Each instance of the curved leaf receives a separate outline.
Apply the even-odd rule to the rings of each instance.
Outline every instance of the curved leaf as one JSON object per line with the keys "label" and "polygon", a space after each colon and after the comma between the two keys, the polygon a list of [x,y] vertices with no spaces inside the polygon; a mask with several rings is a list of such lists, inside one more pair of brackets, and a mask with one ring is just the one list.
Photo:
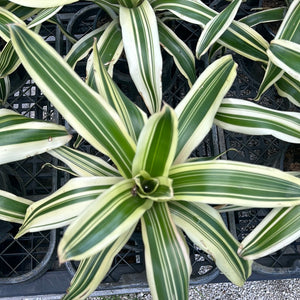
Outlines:
{"label": "curved leaf", "polygon": [[0,219],[6,221],[11,222],[18,223],[22,224],[24,219],[25,215],[27,209],[33,202],[24,198],[23,198],[2,190],[0,190]]}
{"label": "curved leaf", "polygon": [[190,261],[186,243],[183,236],[178,231],[172,220],[168,207],[166,203],[155,203],[152,208],[145,213],[142,219],[142,234],[145,247],[145,256],[147,277],[153,299],[165,299],[180,300],[188,298],[188,292],[189,278],[191,271]]}
{"label": "curved leaf", "polygon": [[254,135],[271,135],[282,140],[292,143],[300,143],[300,113],[292,112],[284,112],[267,108],[245,100],[229,98],[224,99],[215,117],[215,124],[224,129],[245,134]]}
{"label": "curved leaf", "polygon": [[208,205],[199,203],[191,203],[184,201],[171,201],[169,205],[172,218],[177,226],[179,226],[197,246],[212,256],[217,266],[220,270],[230,281],[239,286],[242,286],[243,284],[251,274],[251,262],[248,262],[242,259],[238,256],[237,251],[239,244],[232,235],[227,228],[218,212],[215,209]]}
{"label": "curved leaf", "polygon": [[13,111],[6,109],[0,109],[0,165],[3,164],[27,158],[27,157],[46,152],[50,150],[61,146],[67,143],[71,138],[64,127],[53,123],[40,121],[25,117]]}
{"label": "curved leaf", "polygon": [[273,209],[263,220],[242,242],[239,249],[239,254],[246,259],[256,259],[270,254],[288,245],[292,242],[300,238],[300,204],[294,207]]}
{"label": "curved leaf", "polygon": [[175,109],[175,111],[178,117],[178,142],[175,163],[179,163],[186,160],[194,149],[204,138],[211,129],[215,115],[223,98],[231,86],[236,76],[236,65],[229,54],[217,60],[208,67],[202,73],[186,96],[181,101]]}
{"label": "curved leaf", "polygon": [[16,237],[17,238],[28,232],[34,232],[58,228],[68,225],[86,209],[87,209],[98,196],[115,184],[119,182],[122,178],[114,177],[78,177],[70,180],[61,188],[49,196],[32,204],[27,210],[24,221]]}
{"label": "curved leaf", "polygon": [[218,160],[216,161],[189,163],[173,166],[170,171],[170,178],[173,179],[174,198],[178,200],[191,201],[214,204],[230,204],[247,207],[285,207],[299,205],[300,201],[300,179],[291,175],[273,168],[232,161]]}
{"label": "curved leaf", "polygon": [[6,77],[0,78],[0,105],[4,105],[5,104],[10,92],[10,80],[8,76],[4,76]]}
{"label": "curved leaf", "polygon": [[48,153],[57,158],[66,164],[73,171],[80,176],[120,176],[119,172],[105,161],[99,157],[76,150],[69,147],[63,146],[50,151]]}
{"label": "curved leaf", "polygon": [[47,8],[59,6],[74,3],[78,1],[79,0],[10,0],[11,2],[24,6],[32,7],[37,8]]}
{"label": "curved leaf", "polygon": [[116,184],[101,195],[69,226],[60,242],[58,249],[59,259],[61,263],[67,260],[81,260],[95,254],[105,248],[121,235],[132,227],[140,218],[152,205],[152,200],[142,199],[136,195],[133,195],[132,190],[134,186],[133,180],[128,179]]}
{"label": "curved leaf", "polygon": [[162,67],[162,61],[156,17],[154,12],[148,0],[144,0],[141,5],[135,8],[130,8],[120,7],[120,21],[125,52],[128,63],[130,74],[149,111],[152,114],[159,111],[161,107],[162,93],[161,79]]}
{"label": "curved leaf", "polygon": [[177,119],[173,110],[170,106],[165,105],[162,111],[152,116],[145,125],[141,133],[137,146],[136,154],[133,161],[132,174],[134,176],[138,175],[141,170],[146,171],[151,177],[168,176],[169,169],[173,162],[177,144],[178,133],[177,132]]}
{"label": "curved leaf", "polygon": [[45,95],[78,133],[97,149],[110,157],[124,176],[131,176],[131,165],[135,150],[135,145],[118,115],[101,97],[85,84],[77,74],[73,70],[56,52],[53,48],[49,45],[39,36],[24,27],[16,25],[11,25],[11,35],[14,47],[25,68]]}
{"label": "curved leaf", "polygon": [[20,65],[20,61],[18,56],[14,49],[12,44],[10,40],[5,46],[1,52],[0,57],[0,77],[4,77],[9,75],[15,71]]}

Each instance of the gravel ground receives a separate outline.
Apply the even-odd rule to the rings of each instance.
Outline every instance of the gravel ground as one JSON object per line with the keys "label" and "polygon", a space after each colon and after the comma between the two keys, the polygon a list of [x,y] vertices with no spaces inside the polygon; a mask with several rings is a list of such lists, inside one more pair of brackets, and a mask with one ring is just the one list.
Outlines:
{"label": "gravel ground", "polygon": [[[193,287],[190,289],[189,298],[190,300],[197,299],[229,300],[245,299],[246,300],[300,300],[300,278],[295,279],[275,280],[246,282],[243,287],[238,287],[230,283],[205,284]],[[132,300],[140,300],[138,299],[148,300],[152,299],[151,294],[142,292],[136,294],[99,297],[91,297],[90,300]]]}

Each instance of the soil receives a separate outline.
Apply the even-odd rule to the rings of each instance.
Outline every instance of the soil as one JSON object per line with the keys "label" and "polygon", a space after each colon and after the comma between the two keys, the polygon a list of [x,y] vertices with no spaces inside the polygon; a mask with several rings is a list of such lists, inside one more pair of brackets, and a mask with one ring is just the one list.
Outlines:
{"label": "soil", "polygon": [[284,166],[284,170],[287,171],[300,171],[300,145],[296,144],[291,144],[291,145],[286,153],[285,157]]}

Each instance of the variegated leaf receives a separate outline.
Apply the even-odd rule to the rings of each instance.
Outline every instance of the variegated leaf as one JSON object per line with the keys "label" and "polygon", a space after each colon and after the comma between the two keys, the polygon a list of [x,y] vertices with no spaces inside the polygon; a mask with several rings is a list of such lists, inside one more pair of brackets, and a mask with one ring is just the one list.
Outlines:
{"label": "variegated leaf", "polygon": [[[268,45],[267,41],[265,41],[263,37],[253,29],[244,23],[233,21],[229,27],[220,38],[218,42],[224,46],[246,57],[256,61],[266,62],[268,59],[266,52]],[[155,10],[169,10],[181,19],[191,23],[198,24],[203,27],[213,18],[218,14],[216,12],[207,6],[201,1],[193,0],[155,0],[150,3]]]}
{"label": "variegated leaf", "polygon": [[63,146],[50,151],[49,152],[51,155],[57,158],[66,164],[73,171],[80,176],[115,176],[119,177],[120,176],[119,172],[115,168],[99,157],[77,150],[71,148],[66,146]]}
{"label": "variegated leaf", "polygon": [[239,286],[242,286],[243,284],[251,274],[251,263],[240,258],[237,253],[239,244],[228,230],[224,222],[218,212],[209,205],[200,203],[192,203],[185,201],[171,201],[169,205],[172,216],[172,218],[177,226],[183,230],[193,242],[193,243],[212,256],[217,266],[220,270],[230,281]]}
{"label": "variegated leaf", "polygon": [[108,105],[104,99],[85,84],[82,80],[54,49],[44,41],[41,37],[22,26],[15,25],[11,25],[11,35],[14,46],[25,68],[44,94],[77,132],[98,150],[109,156],[116,165],[121,173],[126,177],[131,175],[131,166],[135,150],[135,146],[134,142],[128,133],[121,119],[110,105]]}
{"label": "variegated leaf", "polygon": [[119,177],[79,177],[70,180],[61,188],[52,194],[43,199],[33,203],[27,210],[24,221],[16,237],[18,238],[28,232],[33,232],[59,228],[68,225],[72,222],[88,208],[98,196],[122,179]]}
{"label": "variegated leaf", "polygon": [[88,258],[81,261],[76,273],[75,274],[68,289],[67,294],[61,300],[69,300],[84,299],[94,291],[105,277],[111,266],[113,262],[114,258],[119,252],[130,237],[135,227],[134,225],[130,230],[127,231],[123,234],[110,245],[98,253]]}
{"label": "variegated leaf", "polygon": [[283,97],[285,97],[295,105],[299,107],[300,105],[300,85],[299,81],[298,81],[291,76],[285,73],[284,73],[280,79],[275,83],[275,86],[279,95]]}
{"label": "variegated leaf", "polygon": [[236,65],[229,54],[216,61],[206,68],[186,96],[181,101],[176,108],[175,111],[178,117],[178,144],[175,162],[177,163],[184,162],[189,156],[194,149],[204,138],[212,127],[215,115],[223,98],[231,86],[236,76]]}
{"label": "variegated leaf", "polygon": [[10,80],[8,76],[4,76],[6,77],[0,78],[0,105],[4,105],[9,95],[10,91]]}
{"label": "variegated leaf", "polygon": [[27,157],[46,152],[50,150],[61,146],[67,143],[71,138],[64,127],[53,123],[40,121],[25,117],[13,111],[6,109],[0,109],[0,164],[3,164],[27,158]]}
{"label": "variegated leaf", "polygon": [[0,219],[6,221],[11,222],[18,223],[22,224],[25,216],[26,210],[33,202],[24,198],[23,198],[2,190],[0,190]]}
{"label": "variegated leaf", "polygon": [[141,133],[137,146],[136,154],[133,161],[132,171],[132,175],[135,176],[139,174],[141,170],[145,171],[152,177],[157,177],[161,176],[166,177],[168,176],[169,169],[173,162],[176,149],[178,136],[177,125],[177,118],[172,108],[166,105],[165,105],[161,112],[151,116],[145,125]]}
{"label": "variegated leaf", "polygon": [[168,207],[166,203],[155,203],[152,208],[145,213],[142,219],[142,234],[145,247],[145,256],[147,277],[153,299],[166,299],[179,300],[188,299],[188,292],[189,278],[191,271],[190,261],[186,243],[182,234],[178,230],[172,220]]}
{"label": "variegated leaf", "polygon": [[274,39],[271,43],[267,53],[271,61],[277,66],[293,77],[300,82],[300,44],[294,42],[278,39]]}
{"label": "variegated leaf", "polygon": [[28,25],[28,28],[32,28],[46,21],[51,18],[51,17],[55,15],[61,10],[63,6],[57,6],[59,7],[55,7],[43,9],[39,11],[39,12],[34,18]]}
{"label": "variegated leaf", "polygon": [[96,85],[98,89],[99,94],[114,108],[123,121],[130,135],[135,142],[137,142],[138,138],[146,120],[147,120],[147,115],[126,96],[117,85],[113,81],[106,69],[97,50],[96,42],[93,49],[94,64],[94,73]]}
{"label": "variegated leaf", "polygon": [[129,8],[133,8],[139,5],[143,0],[118,0],[119,4],[122,6]]}
{"label": "variegated leaf", "polygon": [[4,8],[12,13],[17,17],[24,21],[27,20],[38,13],[40,10],[40,8],[33,8],[15,4],[16,3],[9,2],[8,4],[4,6]]}
{"label": "variegated leaf", "polygon": [[125,52],[128,63],[130,74],[149,111],[152,114],[161,110],[162,92],[161,80],[162,66],[162,60],[159,40],[159,36],[156,17],[154,12],[148,0],[144,0],[137,8],[130,8],[120,7],[120,21]]}
{"label": "variegated leaf", "polygon": [[247,207],[285,207],[299,205],[300,201],[300,179],[291,175],[276,169],[268,167],[238,162],[221,160],[207,162],[187,163],[173,166],[170,170],[170,178],[173,179],[174,198],[178,200],[190,201],[213,204],[230,204]]}
{"label": "variegated leaf", "polygon": [[79,1],[77,0],[10,0],[11,2],[24,6],[32,7],[37,8],[46,8],[55,7],[59,6],[73,3]]}
{"label": "variegated leaf", "polygon": [[300,238],[300,204],[294,207],[282,208],[274,208],[263,220],[242,242],[239,248],[239,255],[246,259],[256,259],[270,254],[288,245],[299,238]]}
{"label": "variegated leaf", "polygon": [[189,86],[192,86],[196,79],[195,63],[195,59],[193,54],[189,47],[166,25],[162,21],[158,20],[158,24],[159,36],[160,42],[165,50],[173,57],[175,63],[179,70],[188,81]]}
{"label": "variegated leaf", "polygon": [[229,98],[223,99],[223,101],[215,117],[215,124],[224,129],[245,134],[254,135],[271,135],[284,141],[292,143],[300,143],[300,113],[292,112],[284,112],[267,108],[245,100]]}
{"label": "variegated leaf", "polygon": [[107,247],[116,239],[131,228],[152,205],[152,200],[142,199],[131,192],[134,186],[134,180],[128,179],[116,184],[101,195],[69,226],[60,242],[58,249],[59,259],[61,263],[70,260],[79,260],[87,258],[93,255]]}
{"label": "variegated leaf", "polygon": [[222,35],[228,28],[234,19],[237,12],[243,0],[233,0],[222,12],[211,19],[205,26],[197,43],[196,50],[196,56],[198,59],[207,52],[211,45],[215,43]]}

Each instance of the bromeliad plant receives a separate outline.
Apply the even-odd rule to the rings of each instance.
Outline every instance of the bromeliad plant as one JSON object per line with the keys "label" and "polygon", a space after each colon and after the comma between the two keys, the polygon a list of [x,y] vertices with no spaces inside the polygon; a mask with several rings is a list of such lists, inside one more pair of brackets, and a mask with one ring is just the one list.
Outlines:
{"label": "bromeliad plant", "polygon": [[[17,237],[29,232],[45,230],[69,225],[58,247],[60,263],[70,260],[80,260],[79,268],[64,299],[83,299],[94,291],[105,276],[114,257],[130,237],[138,222],[141,222],[145,253],[147,276],[153,299],[187,299],[189,278],[191,268],[185,236],[189,237],[198,247],[211,254],[220,270],[235,284],[241,285],[251,274],[251,260],[247,261],[238,255],[240,245],[228,230],[214,205],[224,205],[254,207],[276,207],[280,210],[294,211],[293,227],[282,232],[280,239],[295,237],[295,229],[299,221],[299,213],[293,209],[300,204],[300,179],[275,169],[236,162],[197,158],[189,159],[191,153],[209,132],[220,105],[236,75],[236,65],[229,54],[211,64],[197,79],[189,92],[175,109],[165,104],[161,110],[161,97],[155,99],[156,111],[149,117],[124,95],[111,79],[102,61],[95,43],[93,49],[93,73],[96,90],[89,87],[58,54],[35,33],[22,24],[10,25],[10,36],[11,42],[20,60],[30,75],[45,95],[74,129],[96,149],[109,157],[114,165],[109,164],[100,158],[62,145],[71,138],[62,127],[47,123],[44,130],[38,122],[2,109],[0,114],[1,134],[7,138],[1,140],[1,163],[46,151],[66,163],[76,177],[48,197],[34,203],[0,190],[0,216],[4,219],[22,224]],[[276,122],[260,123],[265,129],[292,139],[299,139],[299,114],[282,113]],[[272,240],[258,239],[253,242],[256,252],[273,247],[280,240],[276,236]],[[280,220],[291,221],[286,213]],[[144,71],[145,76],[152,71],[151,66]],[[268,222],[267,233],[274,229]],[[8,156],[13,151],[17,157]],[[25,154],[22,149],[31,149]],[[58,143],[53,142],[62,137]]]}

